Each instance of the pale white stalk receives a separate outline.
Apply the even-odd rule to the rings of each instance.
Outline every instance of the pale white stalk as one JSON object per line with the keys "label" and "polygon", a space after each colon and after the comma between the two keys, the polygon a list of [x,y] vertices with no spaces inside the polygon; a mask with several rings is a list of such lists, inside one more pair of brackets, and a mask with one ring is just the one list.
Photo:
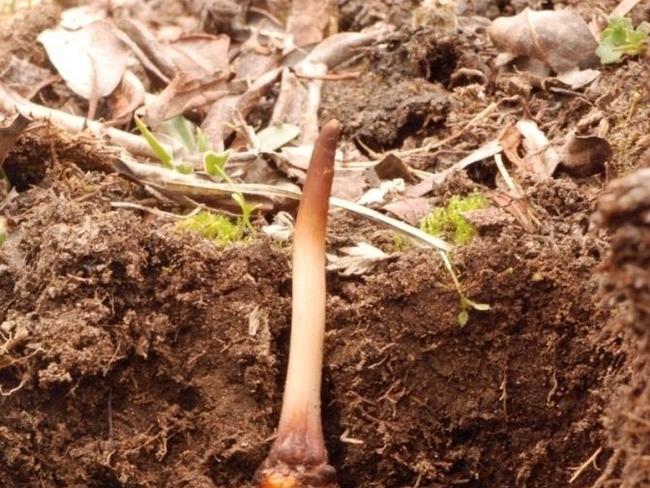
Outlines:
{"label": "pale white stalk", "polygon": [[289,361],[281,414],[277,435],[268,457],[258,473],[261,488],[335,487],[335,472],[327,463],[327,455],[322,428],[320,396],[325,328],[326,287],[325,276],[325,240],[329,199],[333,179],[335,150],[341,127],[337,121],[332,121],[323,128],[315,143],[295,226],[293,260],[292,317]]}

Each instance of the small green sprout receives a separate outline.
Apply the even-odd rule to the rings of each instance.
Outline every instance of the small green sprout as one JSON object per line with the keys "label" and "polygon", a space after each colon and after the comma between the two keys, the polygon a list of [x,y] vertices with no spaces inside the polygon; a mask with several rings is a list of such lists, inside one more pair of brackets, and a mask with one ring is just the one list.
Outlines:
{"label": "small green sprout", "polygon": [[[181,144],[185,154],[191,155],[198,154],[202,155],[204,170],[211,177],[219,181],[224,181],[230,184],[234,184],[233,180],[229,177],[225,170],[231,151],[217,152],[211,150],[207,137],[203,131],[181,116],[177,116],[164,122],[162,126],[163,132]],[[192,164],[181,160],[176,160],[166,149],[141,119],[135,116],[135,124],[163,166],[183,174],[191,174],[194,170]],[[241,192],[234,192],[231,197],[240,206],[241,214],[241,225],[249,230],[254,230],[249,218],[259,205],[248,203]]]}
{"label": "small green sprout", "polygon": [[209,175],[220,180],[230,181],[230,179],[226,173],[225,168],[230,155],[229,150],[221,153],[217,153],[213,151],[206,151],[203,156],[204,170]]}
{"label": "small green sprout", "polygon": [[465,326],[469,320],[469,312],[471,308],[478,311],[487,311],[491,310],[491,306],[488,304],[475,302],[467,297],[464,292],[450,257],[447,252],[440,252],[441,257],[445,266],[449,272],[459,296],[460,311],[457,317],[458,322],[461,327]]}
{"label": "small green sprout", "polygon": [[163,166],[169,169],[174,169],[174,165],[172,164],[173,158],[172,156],[164,147],[148,128],[144,122],[138,117],[134,116],[135,123],[138,129],[152,150]]}
{"label": "small green sprout", "polygon": [[599,45],[596,50],[596,54],[600,57],[602,64],[609,64],[621,62],[624,56],[628,55],[632,56],[641,54],[648,48],[648,35],[650,32],[650,23],[644,21],[635,29],[630,19],[626,17],[614,17],[610,19],[608,26],[601,33]]}
{"label": "small green sprout", "polygon": [[[234,183],[224,170],[231,152],[227,151],[221,153],[217,153],[213,151],[207,151],[204,155],[204,169],[210,176],[223,180],[230,184]],[[246,201],[244,195],[240,192],[234,192],[231,196],[235,202],[239,205],[242,215],[242,223],[252,231],[252,225],[250,221],[250,217],[254,211],[258,208],[258,204],[252,204]]]}
{"label": "small green sprout", "polygon": [[205,211],[200,212],[180,221],[176,226],[179,230],[192,232],[200,235],[212,241],[219,247],[225,247],[236,242],[240,241],[245,237],[246,227],[241,217],[235,220],[233,220],[225,216]]}
{"label": "small green sprout", "polygon": [[420,225],[421,230],[431,235],[451,240],[457,245],[465,245],[472,241],[476,233],[476,229],[461,213],[486,208],[489,204],[488,200],[484,195],[475,192],[464,197],[454,196],[450,199],[446,207],[435,208],[421,220]]}
{"label": "small green sprout", "polygon": [[[489,206],[488,198],[476,191],[463,197],[459,196],[453,196],[445,207],[440,207],[433,210],[420,221],[420,229],[432,235],[452,240],[457,245],[465,245],[472,241],[476,234],[476,228],[461,214],[474,210],[479,210]],[[445,265],[451,276],[459,297],[459,305],[460,311],[457,318],[460,327],[465,326],[469,320],[469,311],[473,309],[479,311],[487,311],[491,309],[489,304],[474,302],[465,295],[450,257],[446,252],[440,252],[441,256]]]}
{"label": "small green sprout", "polygon": [[2,246],[3,245],[5,241],[7,236],[6,227],[6,222],[4,218],[0,217],[0,246]]}

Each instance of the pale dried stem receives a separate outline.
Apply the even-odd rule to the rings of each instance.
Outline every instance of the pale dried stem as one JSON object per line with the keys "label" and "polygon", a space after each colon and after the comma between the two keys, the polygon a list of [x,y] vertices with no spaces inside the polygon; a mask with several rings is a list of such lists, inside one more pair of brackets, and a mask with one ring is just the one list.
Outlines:
{"label": "pale dried stem", "polygon": [[[133,154],[150,158],[157,158],[145,140],[140,136],[109,127],[99,122],[89,120],[85,118],[42,106],[29,101],[13,92],[0,83],[0,112],[11,115],[17,112],[32,120],[50,121],[68,131],[76,133],[86,131],[100,137],[105,137],[109,142],[122,147]],[[169,152],[174,153],[171,147],[165,147]]]}

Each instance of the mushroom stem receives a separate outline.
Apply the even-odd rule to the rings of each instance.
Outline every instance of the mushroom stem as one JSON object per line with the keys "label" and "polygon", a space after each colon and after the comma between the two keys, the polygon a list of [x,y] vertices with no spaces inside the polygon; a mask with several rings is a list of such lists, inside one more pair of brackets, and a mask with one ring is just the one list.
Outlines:
{"label": "mushroom stem", "polygon": [[331,488],[336,486],[334,469],[327,464],[327,455],[322,428],[320,395],[325,327],[326,286],[325,279],[325,239],[330,195],[334,171],[334,158],[341,127],[339,121],[333,120],[324,126],[316,140],[303,191],[295,227],[293,260],[292,309],[292,318],[289,361],[281,414],[277,436],[265,461],[257,473],[261,488]]}

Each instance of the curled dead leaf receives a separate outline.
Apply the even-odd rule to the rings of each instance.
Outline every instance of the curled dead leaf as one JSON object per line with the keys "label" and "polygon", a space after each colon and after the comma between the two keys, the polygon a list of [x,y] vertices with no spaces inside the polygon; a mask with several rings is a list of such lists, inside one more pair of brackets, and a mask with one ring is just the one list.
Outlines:
{"label": "curled dead leaf", "polygon": [[176,69],[192,78],[198,79],[219,71],[223,71],[227,70],[229,65],[228,52],[230,45],[230,39],[227,35],[194,34],[181,37],[168,45],[164,45],[168,57],[174,64]]}
{"label": "curled dead leaf", "polygon": [[507,61],[518,59],[521,67],[526,65],[539,76],[543,74],[535,60],[540,61],[557,74],[559,79],[574,88],[578,88],[592,81],[598,76],[599,72],[588,69],[599,66],[599,61],[595,51],[598,43],[584,20],[575,12],[568,10],[548,10],[534,11],[527,8],[516,16],[497,18],[488,29],[488,34],[497,48],[507,53],[508,58],[500,60],[503,65]]}
{"label": "curled dead leaf", "polygon": [[104,97],[113,92],[120,82],[126,69],[128,55],[126,47],[114,34],[110,25],[106,20],[99,20],[86,25],[79,30],[68,30],[60,26],[53,29],[48,29],[39,34],[38,41],[44,46],[50,60],[61,76],[75,93],[89,100],[99,97]]}
{"label": "curled dead leaf", "polygon": [[596,136],[578,136],[573,133],[569,135],[565,144],[561,150],[562,160],[561,169],[573,177],[588,177],[605,171],[606,163],[611,160],[612,154],[612,147],[606,139]]}
{"label": "curled dead leaf", "polygon": [[30,101],[41,89],[59,79],[58,75],[53,74],[50,70],[42,68],[33,64],[26,60],[20,59],[12,55],[9,62],[4,71],[0,76],[0,80],[8,88],[14,91]]}
{"label": "curled dead leaf", "polygon": [[291,9],[287,23],[287,29],[294,37],[294,41],[297,46],[303,46],[319,42],[323,39],[324,33],[327,27],[335,20],[336,8],[336,0],[293,0],[291,3]]}
{"label": "curled dead leaf", "polygon": [[560,162],[560,156],[550,142],[544,133],[533,120],[523,119],[516,123],[515,127],[520,132],[523,137],[523,144],[526,154],[523,159],[523,168],[530,174],[540,179],[546,179],[551,177],[557,168]]}
{"label": "curled dead leaf", "polygon": [[417,226],[420,220],[432,209],[428,198],[403,198],[387,204],[383,208],[390,213],[413,226]]}
{"label": "curled dead leaf", "polygon": [[4,161],[4,160],[14,146],[23,131],[30,122],[28,118],[19,113],[12,118],[11,120],[0,123],[0,170]]}
{"label": "curled dead leaf", "polygon": [[107,101],[111,115],[111,119],[108,123],[114,126],[124,124],[128,122],[132,119],[134,111],[144,103],[145,99],[145,89],[139,78],[134,74],[127,70],[124,74],[122,81],[110,96]]}
{"label": "curled dead leaf", "polygon": [[561,10],[557,11],[549,10],[535,11],[526,9],[519,14],[511,17],[501,17],[495,20],[488,29],[488,33],[494,43],[497,47],[510,53],[515,56],[524,56],[544,61],[557,73],[563,72],[577,68],[581,69],[598,66],[598,58],[595,53],[597,42],[584,20],[577,14],[569,10]]}
{"label": "curled dead leaf", "polygon": [[163,121],[192,109],[207,105],[229,94],[229,89],[227,84],[229,73],[225,72],[219,72],[208,75],[200,79],[196,79],[180,71],[165,89],[146,106],[146,117],[149,123],[155,127]]}

